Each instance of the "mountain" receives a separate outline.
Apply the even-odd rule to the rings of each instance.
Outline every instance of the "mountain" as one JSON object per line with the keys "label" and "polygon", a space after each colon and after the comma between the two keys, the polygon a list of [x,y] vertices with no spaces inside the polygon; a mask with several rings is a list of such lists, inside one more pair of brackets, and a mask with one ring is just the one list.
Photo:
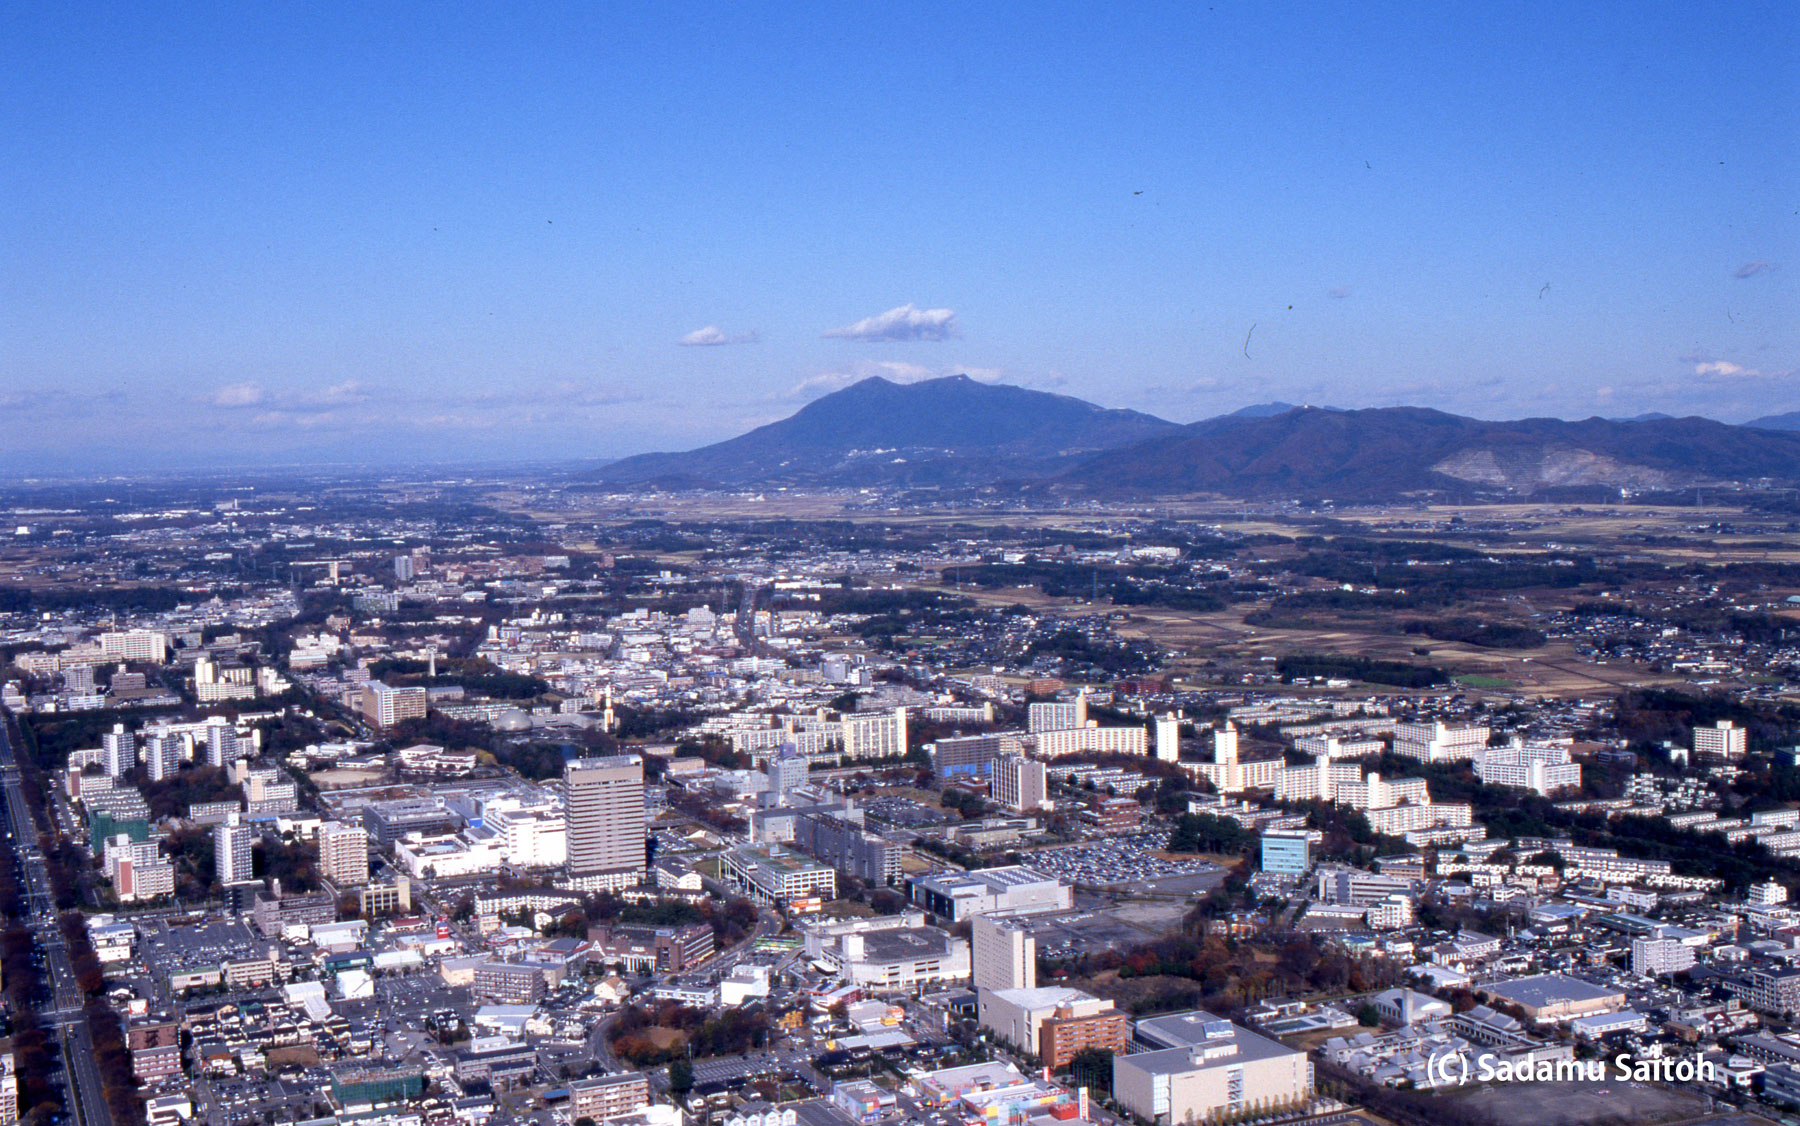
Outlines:
{"label": "mountain", "polygon": [[1647,412],[1642,414],[1630,417],[1609,419],[1608,421],[1621,422],[1638,422],[1667,420],[1677,417],[1661,412]]}
{"label": "mountain", "polygon": [[625,484],[662,483],[680,487],[705,482],[729,485],[784,483],[830,486],[977,484],[1008,478],[1048,476],[1067,468],[1086,455],[1182,432],[1180,425],[1139,412],[1103,408],[1076,398],[1005,385],[983,383],[958,375],[904,385],[875,376],[812,402],[788,418],[758,428],[736,438],[684,453],[653,453],[622,459],[591,474],[598,481]]}
{"label": "mountain", "polygon": [[1211,492],[1234,496],[1373,498],[1434,491],[1465,495],[1583,486],[1658,489],[1727,480],[1800,480],[1800,434],[1736,427],[1701,418],[1619,422],[1596,418],[1572,422],[1545,418],[1492,423],[1422,408],[1403,407],[1344,411],[1303,408],[1260,419],[1214,418],[1126,448],[1096,454],[1046,484],[1054,489],[1115,495],[1147,495]]}
{"label": "mountain", "polygon": [[1742,424],[1748,427],[1762,429],[1784,431],[1791,431],[1800,430],[1800,411],[1764,416]]}
{"label": "mountain", "polygon": [[1277,401],[1246,406],[1221,417],[1247,419],[1269,417],[1286,413],[1297,408],[1295,404]]}

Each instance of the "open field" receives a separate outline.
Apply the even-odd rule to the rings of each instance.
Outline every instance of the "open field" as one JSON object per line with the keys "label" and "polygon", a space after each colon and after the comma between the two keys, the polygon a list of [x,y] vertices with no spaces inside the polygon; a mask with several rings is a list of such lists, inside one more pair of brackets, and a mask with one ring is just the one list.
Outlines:
{"label": "open field", "polygon": [[1530,1123],[1534,1126],[1581,1126],[1592,1123],[1668,1123],[1692,1119],[1707,1111],[1707,1099],[1694,1092],[1671,1086],[1606,1081],[1599,1083],[1497,1083],[1468,1088],[1450,1095],[1491,1117],[1496,1122]]}

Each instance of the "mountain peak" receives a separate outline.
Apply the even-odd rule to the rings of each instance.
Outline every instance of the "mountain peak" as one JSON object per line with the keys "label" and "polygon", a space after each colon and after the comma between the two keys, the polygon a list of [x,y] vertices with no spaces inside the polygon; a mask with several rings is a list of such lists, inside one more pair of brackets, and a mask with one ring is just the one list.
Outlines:
{"label": "mountain peak", "polygon": [[903,480],[924,483],[962,483],[1041,475],[1067,467],[1069,459],[1179,431],[1177,424],[1135,411],[1107,409],[1077,398],[1009,385],[983,382],[961,373],[903,384],[883,376],[872,376],[812,401],[791,416],[722,443],[681,454],[653,454],[624,459],[598,471],[602,479],[631,483],[680,474],[725,483],[788,481],[797,483],[868,484]]}

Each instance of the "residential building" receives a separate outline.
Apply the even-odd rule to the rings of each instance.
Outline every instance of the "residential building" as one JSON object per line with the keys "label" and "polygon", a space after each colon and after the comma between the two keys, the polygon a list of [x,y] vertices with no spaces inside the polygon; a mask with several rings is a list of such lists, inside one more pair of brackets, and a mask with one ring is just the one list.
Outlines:
{"label": "residential building", "polygon": [[640,1072],[628,1072],[576,1081],[569,1085],[570,1121],[577,1121],[586,1118],[604,1126],[613,1119],[640,1111],[649,1105],[649,1086],[647,1078]]}
{"label": "residential building", "polygon": [[887,713],[850,713],[842,719],[842,754],[846,760],[859,760],[900,757],[908,752],[908,723],[906,707],[897,707]]}
{"label": "residential building", "polygon": [[225,822],[214,827],[214,852],[216,876],[221,884],[242,883],[251,880],[253,875],[251,827],[241,821],[240,815],[233,813],[228,815]]}
{"label": "residential building", "polygon": [[1045,763],[1020,755],[1003,755],[992,761],[991,794],[999,804],[1016,811],[1036,811],[1048,804],[1048,789]]}
{"label": "residential building", "polygon": [[421,719],[426,716],[428,707],[428,690],[423,687],[391,687],[380,681],[372,681],[360,692],[360,709],[365,721],[376,728],[385,730],[409,719]]}
{"label": "residential building", "polygon": [[129,772],[137,765],[137,748],[134,734],[126,730],[123,724],[116,724],[111,732],[102,734],[102,758],[105,771],[109,777],[120,778]]}
{"label": "residential building", "polygon": [[1396,728],[1395,750],[1398,754],[1425,762],[1446,762],[1474,760],[1478,751],[1486,747],[1490,736],[1490,728],[1480,725],[1454,726],[1438,721],[1430,723],[1401,723]]}
{"label": "residential building", "polygon": [[1696,963],[1695,949],[1677,938],[1657,936],[1634,937],[1631,944],[1631,969],[1634,974],[1645,977],[1656,977],[1689,969]]}
{"label": "residential building", "polygon": [[356,887],[369,882],[368,834],[362,826],[340,822],[325,822],[318,830],[319,874],[340,888]]}
{"label": "residential building", "polygon": [[1747,750],[1747,731],[1729,720],[1720,720],[1710,727],[1696,727],[1693,732],[1693,750],[1696,757],[1706,756],[1724,760],[1734,760],[1743,758]]}

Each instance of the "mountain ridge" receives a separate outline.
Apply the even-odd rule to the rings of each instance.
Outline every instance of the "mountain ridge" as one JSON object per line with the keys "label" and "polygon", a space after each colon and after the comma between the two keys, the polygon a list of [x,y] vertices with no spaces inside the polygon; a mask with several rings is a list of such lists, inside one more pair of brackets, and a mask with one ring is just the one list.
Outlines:
{"label": "mountain ridge", "polygon": [[1238,497],[1332,497],[1370,499],[1426,494],[1453,496],[1532,493],[1574,487],[1651,491],[1759,479],[1800,484],[1800,431],[1734,426],[1699,417],[1479,420],[1419,406],[1349,409],[1265,403],[1183,425],[1137,411],[1104,408],[1071,396],[950,376],[912,383],[869,378],[808,403],[789,417],[687,453],[654,453],[621,459],[584,475],[601,483],[676,489],[778,485],[832,488],[877,486],[943,488],[1014,486],[1041,492],[1116,497],[1209,493]]}

